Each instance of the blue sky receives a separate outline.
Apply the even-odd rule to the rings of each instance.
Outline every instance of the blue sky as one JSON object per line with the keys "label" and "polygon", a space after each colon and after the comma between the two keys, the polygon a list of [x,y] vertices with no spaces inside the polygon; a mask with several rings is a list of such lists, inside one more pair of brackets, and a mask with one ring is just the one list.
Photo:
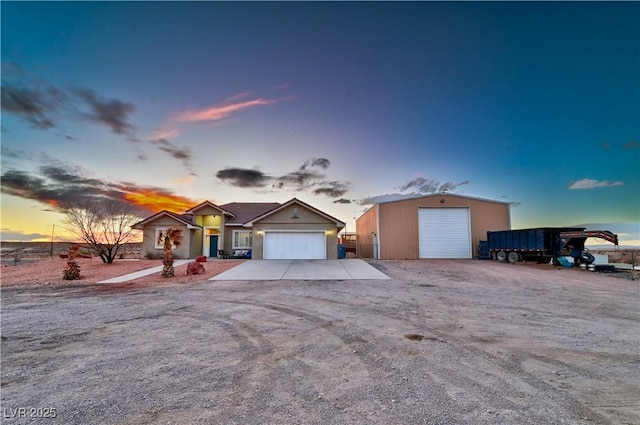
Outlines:
{"label": "blue sky", "polygon": [[164,208],[175,210],[206,199],[219,204],[235,201],[283,202],[295,196],[347,222],[347,230],[354,230],[354,220],[375,201],[430,193],[446,188],[453,193],[512,202],[512,228],[585,224],[620,232],[622,240],[640,245],[640,4],[633,2],[508,2],[316,3],[2,2],[2,239],[46,239],[60,218],[55,206],[82,196],[109,196],[139,205],[149,212]]}

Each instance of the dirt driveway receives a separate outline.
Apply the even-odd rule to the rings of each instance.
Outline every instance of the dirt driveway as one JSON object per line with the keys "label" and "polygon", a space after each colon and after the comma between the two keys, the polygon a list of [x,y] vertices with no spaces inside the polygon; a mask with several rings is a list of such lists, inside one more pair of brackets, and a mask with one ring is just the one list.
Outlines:
{"label": "dirt driveway", "polygon": [[640,283],[584,271],[477,261],[377,261],[371,263],[392,278],[385,281],[343,281],[203,282],[111,290],[109,285],[53,287],[12,287],[2,289],[2,423],[13,424],[479,424],[639,424],[640,318]]}

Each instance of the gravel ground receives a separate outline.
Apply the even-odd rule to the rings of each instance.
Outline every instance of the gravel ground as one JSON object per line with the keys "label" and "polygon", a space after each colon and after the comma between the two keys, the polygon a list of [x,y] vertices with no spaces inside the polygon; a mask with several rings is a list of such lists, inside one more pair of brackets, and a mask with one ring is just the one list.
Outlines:
{"label": "gravel ground", "polygon": [[[15,265],[3,265],[0,274],[0,283],[1,287],[33,285],[57,286],[80,285],[91,285],[107,279],[162,265],[162,260],[116,260],[111,264],[106,264],[97,258],[88,259],[82,258],[76,259],[81,271],[81,279],[72,281],[63,279],[63,272],[67,263],[67,259],[53,258],[51,259],[32,259],[19,262]],[[175,267],[175,276],[170,278],[162,278],[161,272],[138,278],[119,285],[111,285],[103,289],[119,289],[123,286],[134,288],[149,285],[156,286],[169,283],[201,282],[242,263],[245,260],[227,260],[213,259],[213,260],[201,263],[205,270],[205,275],[193,275],[187,276],[187,264]]]}
{"label": "gravel ground", "polygon": [[565,424],[640,424],[640,289],[638,281],[582,271],[523,264],[513,265],[473,260],[467,261],[371,261],[393,279],[389,281],[335,281],[193,282],[140,286],[115,286],[105,292],[105,285],[15,286],[2,288],[2,353],[1,392],[3,423],[72,424]]}

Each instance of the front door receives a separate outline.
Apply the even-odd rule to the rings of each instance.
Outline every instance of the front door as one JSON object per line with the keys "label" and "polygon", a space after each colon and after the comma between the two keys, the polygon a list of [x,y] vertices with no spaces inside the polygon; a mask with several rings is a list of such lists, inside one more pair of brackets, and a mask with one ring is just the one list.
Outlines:
{"label": "front door", "polygon": [[209,257],[217,257],[218,255],[218,235],[210,235],[209,238],[210,238],[209,243]]}

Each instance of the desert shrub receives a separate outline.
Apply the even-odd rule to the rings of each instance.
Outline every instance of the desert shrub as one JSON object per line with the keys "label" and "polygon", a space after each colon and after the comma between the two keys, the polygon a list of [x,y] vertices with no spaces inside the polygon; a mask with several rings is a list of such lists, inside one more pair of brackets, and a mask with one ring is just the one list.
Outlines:
{"label": "desert shrub", "polygon": [[79,245],[72,245],[69,250],[67,263],[66,267],[63,272],[63,280],[76,280],[81,279],[80,267],[75,259],[78,253],[79,249]]}
{"label": "desert shrub", "polygon": [[80,268],[78,264],[75,260],[69,260],[68,262],[67,260],[67,265],[63,273],[63,279],[66,280],[76,280],[81,279],[80,272]]}

